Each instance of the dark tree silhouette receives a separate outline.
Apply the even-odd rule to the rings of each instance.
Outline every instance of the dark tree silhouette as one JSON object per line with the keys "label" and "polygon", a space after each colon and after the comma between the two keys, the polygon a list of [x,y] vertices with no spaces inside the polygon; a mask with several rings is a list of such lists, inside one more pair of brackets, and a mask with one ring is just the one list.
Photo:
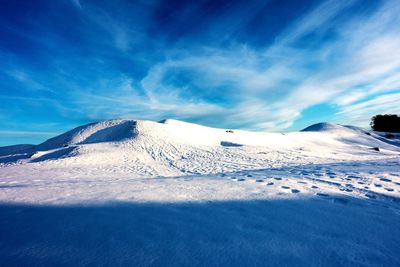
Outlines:
{"label": "dark tree silhouette", "polygon": [[400,118],[398,115],[390,114],[380,114],[373,117],[372,117],[370,125],[371,125],[371,127],[374,131],[389,132],[393,132],[400,133]]}

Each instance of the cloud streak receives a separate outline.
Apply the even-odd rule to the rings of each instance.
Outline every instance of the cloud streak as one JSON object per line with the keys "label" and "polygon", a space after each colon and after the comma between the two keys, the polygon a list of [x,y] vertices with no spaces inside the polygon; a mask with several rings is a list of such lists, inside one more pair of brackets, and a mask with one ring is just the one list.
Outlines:
{"label": "cloud streak", "polygon": [[[65,16],[73,19],[71,23],[50,13],[56,4],[49,2],[37,9],[50,11],[45,17],[31,10],[32,16],[19,17],[18,25],[4,18],[1,29],[5,34],[5,40],[22,39],[28,46],[31,42],[42,53],[34,60],[12,47],[0,46],[0,58],[7,63],[2,73],[0,97],[7,105],[10,117],[22,117],[17,108],[12,108],[11,97],[24,99],[23,104],[26,109],[32,109],[37,101],[48,103],[43,106],[54,111],[53,116],[46,119],[59,123],[76,124],[93,120],[115,118],[152,119],[176,118],[219,127],[276,130],[297,129],[319,121],[319,111],[312,114],[306,112],[314,107],[331,107],[331,121],[367,126],[369,117],[381,112],[398,113],[400,84],[400,11],[399,1],[382,1],[371,3],[360,1],[328,1],[300,6],[290,3],[284,6],[274,1],[239,1],[228,4],[224,1],[200,1],[196,3],[138,1],[134,3],[122,1],[117,5],[109,2],[99,5],[96,1],[69,1],[64,8]],[[20,123],[46,112],[38,107],[29,118],[20,119]],[[44,30],[39,32],[29,25],[44,25]]]}

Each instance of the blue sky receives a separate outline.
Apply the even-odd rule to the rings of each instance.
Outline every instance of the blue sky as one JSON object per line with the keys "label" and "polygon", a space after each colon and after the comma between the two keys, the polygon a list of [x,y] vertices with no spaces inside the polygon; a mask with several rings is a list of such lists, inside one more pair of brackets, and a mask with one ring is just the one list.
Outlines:
{"label": "blue sky", "polygon": [[297,130],[316,122],[328,121],[367,127],[370,117],[378,113],[400,113],[400,1],[283,1],[279,0],[251,1],[224,1],[216,0],[178,1],[170,0],[116,1],[56,0],[4,1],[0,5],[0,145],[19,143],[37,143],[79,125],[98,120],[116,118],[157,120],[172,118],[223,128],[241,128],[255,130],[282,131]]}

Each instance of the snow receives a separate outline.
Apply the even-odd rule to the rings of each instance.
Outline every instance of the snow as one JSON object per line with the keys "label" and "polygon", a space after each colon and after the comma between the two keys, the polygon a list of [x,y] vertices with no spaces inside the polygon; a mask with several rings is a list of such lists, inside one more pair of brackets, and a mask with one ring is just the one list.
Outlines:
{"label": "snow", "polygon": [[0,147],[0,260],[7,266],[100,266],[199,266],[230,265],[245,266],[286,265],[306,266],[371,265],[398,266],[400,262],[400,145],[399,139],[388,139],[381,133],[370,132],[356,127],[324,123],[313,125],[300,132],[282,133],[255,132],[212,128],[175,120],[153,121],[109,120],[81,126],[36,146],[30,145]]}

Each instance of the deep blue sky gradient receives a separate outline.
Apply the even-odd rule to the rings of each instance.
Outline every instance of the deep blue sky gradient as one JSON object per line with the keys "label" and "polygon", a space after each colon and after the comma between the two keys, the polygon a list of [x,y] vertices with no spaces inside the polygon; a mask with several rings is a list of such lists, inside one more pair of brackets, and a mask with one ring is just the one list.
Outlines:
{"label": "deep blue sky gradient", "polygon": [[56,0],[10,1],[0,0],[0,145],[19,143],[37,143],[73,127],[93,121],[116,118],[157,120],[173,118],[217,127],[275,131],[297,130],[319,121],[329,121],[366,127],[371,116],[378,113],[400,113],[400,1],[358,1],[354,0],[308,1],[249,0],[243,1],[200,0],[196,1],[144,1]]}

